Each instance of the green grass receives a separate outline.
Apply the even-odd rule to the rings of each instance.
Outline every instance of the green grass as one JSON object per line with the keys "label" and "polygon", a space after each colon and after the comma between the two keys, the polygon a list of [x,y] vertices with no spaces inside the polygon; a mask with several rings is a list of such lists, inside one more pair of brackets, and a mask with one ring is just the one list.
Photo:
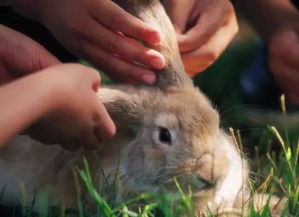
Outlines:
{"label": "green grass", "polygon": [[[74,172],[77,182],[78,198],[78,203],[79,207],[77,215],[81,217],[85,216],[86,212],[82,205],[82,199],[79,194],[82,188],[86,188],[99,211],[88,216],[107,217],[145,217],[156,216],[171,217],[198,216],[193,210],[192,201],[192,192],[185,193],[180,187],[179,183],[175,179],[178,195],[168,195],[142,194],[136,197],[118,204],[113,203],[109,204],[104,200],[103,189],[95,184],[92,180],[87,160],[83,158],[83,167],[77,171],[82,181],[80,186],[76,171]],[[269,126],[265,128],[270,132],[268,139],[279,144],[280,148],[278,152],[259,153],[257,150],[256,159],[251,160],[258,162],[260,166],[259,170],[256,175],[251,177],[250,187],[253,195],[258,192],[273,194],[284,197],[288,200],[284,211],[281,216],[295,217],[299,217],[299,189],[298,185],[299,171],[298,163],[299,147],[299,142],[285,137],[274,126]],[[252,205],[249,211],[249,217],[266,217],[270,216],[269,207],[265,206],[263,210],[255,210]],[[239,132],[234,131],[235,138],[241,147],[241,140]],[[64,213],[59,216],[65,216]],[[212,214],[208,216],[215,217]]]}
{"label": "green grass", "polygon": [[[244,117],[243,108],[247,106],[242,101],[239,82],[241,76],[240,72],[246,68],[253,53],[254,47],[251,42],[242,46],[242,48],[236,47],[227,51],[214,66],[201,75],[195,78],[195,82],[212,100],[216,104],[222,114],[222,124],[225,129],[231,127],[238,130],[233,131],[237,142],[249,160],[251,169],[250,182],[251,193],[254,194],[258,192],[276,195],[286,198],[287,202],[282,217],[299,217],[299,167],[298,163],[299,147],[299,133],[298,129],[288,129],[287,122],[283,128],[278,128],[265,124],[249,125]],[[20,210],[16,209],[11,209],[6,216],[25,217],[33,217],[37,216],[44,217],[71,217],[75,216],[82,217],[86,216],[97,217],[172,217],[197,216],[193,209],[191,200],[192,196],[192,192],[183,192],[179,185],[176,181],[178,195],[160,195],[144,193],[121,203],[115,203],[116,199],[116,191],[118,191],[118,178],[115,176],[115,183],[109,187],[104,177],[99,183],[93,183],[88,164],[86,160],[83,160],[83,167],[75,169],[73,171],[77,192],[77,210],[65,210],[64,206],[52,209],[48,207],[48,199],[45,191],[38,195],[41,206],[37,213],[33,213],[33,207],[35,200],[30,207],[22,206]],[[266,217],[270,216],[267,205],[263,210],[256,211],[252,206],[249,211],[249,217]],[[87,191],[95,206],[96,211],[92,212],[83,205],[86,198],[82,198],[82,191]],[[106,201],[104,198],[104,188],[109,188],[111,193]],[[0,201],[5,191],[5,187],[0,192]],[[103,78],[104,83],[110,83],[109,78]],[[288,116],[287,112],[283,109],[282,116]],[[213,217],[212,213],[209,216]]]}

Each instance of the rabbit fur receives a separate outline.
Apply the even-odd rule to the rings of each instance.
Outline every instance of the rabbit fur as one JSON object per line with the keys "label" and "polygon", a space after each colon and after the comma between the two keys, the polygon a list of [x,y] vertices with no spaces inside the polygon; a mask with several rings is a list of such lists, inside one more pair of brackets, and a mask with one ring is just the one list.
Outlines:
{"label": "rabbit fur", "polygon": [[[26,193],[27,202],[31,201],[35,191],[46,188],[51,198],[51,205],[63,204],[67,207],[76,207],[76,193],[72,169],[79,166],[83,155],[88,159],[95,184],[104,173],[111,184],[117,173],[122,187],[117,193],[117,201],[124,200],[142,192],[157,193],[177,192],[173,179],[175,176],[183,189],[191,186],[194,194],[194,205],[200,214],[207,209],[220,213],[229,210],[239,210],[244,203],[242,199],[250,197],[247,188],[248,171],[246,160],[242,158],[231,138],[219,128],[219,115],[199,89],[193,86],[192,80],[185,73],[178,49],[173,27],[160,2],[155,0],[127,0],[125,1],[115,1],[126,10],[162,32],[162,43],[153,47],[161,52],[166,58],[167,63],[165,68],[157,73],[157,83],[151,87],[134,87],[126,85],[117,85],[104,87],[99,90],[99,96],[116,124],[118,131],[116,136],[111,140],[103,142],[104,149],[92,152],[80,150],[75,153],[64,150],[59,146],[47,146],[26,136],[18,136],[9,142],[0,153],[0,169],[1,177],[0,184],[6,188],[2,203],[9,204],[16,204],[19,200],[19,188],[21,184]],[[166,128],[172,140],[166,142],[161,140],[160,135]],[[283,207],[282,203],[277,206],[279,198],[271,198],[278,213]],[[256,207],[264,206],[266,200],[262,200]]]}

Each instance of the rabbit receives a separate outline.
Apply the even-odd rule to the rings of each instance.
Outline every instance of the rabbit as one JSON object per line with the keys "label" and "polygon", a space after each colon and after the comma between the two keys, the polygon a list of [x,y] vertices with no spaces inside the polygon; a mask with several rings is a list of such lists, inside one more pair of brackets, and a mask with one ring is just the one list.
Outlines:
{"label": "rabbit", "polygon": [[[177,193],[177,188],[174,182],[174,176],[182,188],[186,189],[191,186],[193,194],[193,204],[197,213],[203,213],[208,210],[220,214],[232,210],[240,211],[244,204],[242,199],[250,197],[247,189],[248,171],[247,161],[242,157],[232,139],[219,126],[219,115],[210,102],[199,89],[193,85],[192,81],[185,72],[180,56],[173,27],[161,3],[157,0],[118,0],[117,3],[127,11],[160,30],[162,34],[162,43],[153,47],[158,50],[166,57],[166,67],[157,73],[157,83],[153,86],[135,87],[127,85],[113,85],[100,88],[98,95],[117,126],[117,135],[111,140],[103,142],[103,150],[91,151],[80,150],[74,153],[66,151],[59,146],[47,146],[26,136],[18,136],[10,141],[0,153],[0,167],[1,179],[0,184],[6,188],[1,204],[16,204],[19,199],[19,184],[25,192],[27,204],[33,199],[35,191],[46,189],[49,194],[51,205],[57,205],[63,203],[65,207],[76,207],[76,191],[73,174],[73,168],[80,166],[82,157],[87,157],[94,183],[98,183],[104,173],[108,183],[112,183],[117,175],[121,186],[116,197],[118,201],[126,200],[137,194],[144,192],[155,193]],[[274,198],[275,208],[281,210],[283,206],[279,199]],[[256,206],[264,206],[264,201]],[[110,194],[108,188],[106,194]]]}

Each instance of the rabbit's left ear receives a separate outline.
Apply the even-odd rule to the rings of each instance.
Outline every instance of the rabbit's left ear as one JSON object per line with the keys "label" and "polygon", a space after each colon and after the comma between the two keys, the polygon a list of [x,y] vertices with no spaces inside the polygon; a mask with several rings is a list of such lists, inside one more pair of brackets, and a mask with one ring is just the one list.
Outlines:
{"label": "rabbit's left ear", "polygon": [[141,93],[140,89],[137,89],[133,87],[124,85],[120,85],[116,86],[111,86],[99,89],[98,95],[105,106],[108,112],[117,126],[120,127],[124,127],[126,128],[139,126],[142,121],[143,116],[145,111],[144,106],[144,93]]}
{"label": "rabbit's left ear", "polygon": [[139,18],[146,23],[149,24],[161,32],[161,42],[157,45],[152,45],[145,43],[146,46],[151,47],[161,53],[165,57],[166,65],[164,69],[156,72],[157,80],[155,86],[163,90],[169,87],[193,87],[193,83],[190,77],[186,74],[177,43],[176,34],[172,24],[164,8],[159,0],[113,0],[118,4],[127,11],[133,15]]}

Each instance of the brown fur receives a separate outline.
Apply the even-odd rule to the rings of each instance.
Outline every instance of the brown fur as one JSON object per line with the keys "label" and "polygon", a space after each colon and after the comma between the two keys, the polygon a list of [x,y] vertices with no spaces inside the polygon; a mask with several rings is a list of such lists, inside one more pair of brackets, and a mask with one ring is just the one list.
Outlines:
{"label": "brown fur", "polygon": [[[155,47],[166,57],[167,65],[165,69],[157,73],[158,79],[156,85],[152,87],[111,86],[100,89],[99,96],[115,122],[118,130],[117,135],[112,140],[104,142],[102,151],[93,152],[79,151],[75,153],[70,153],[57,146],[45,146],[36,141],[23,137],[12,140],[5,150],[1,152],[0,172],[5,178],[1,181],[7,184],[7,189],[9,193],[3,201],[9,203],[16,203],[11,199],[17,196],[16,190],[20,181],[24,184],[28,195],[33,196],[34,188],[41,189],[47,186],[52,186],[50,190],[51,202],[64,203],[66,207],[75,207],[75,192],[73,176],[71,169],[80,165],[81,157],[85,154],[90,164],[95,184],[104,177],[101,168],[108,179],[108,184],[112,184],[119,170],[119,183],[120,187],[117,192],[117,200],[127,199],[136,194],[143,192],[178,192],[174,182],[174,176],[185,190],[191,185],[194,193],[194,205],[198,213],[206,212],[207,207],[216,213],[225,210],[239,209],[241,191],[248,199],[248,191],[242,192],[243,188],[246,184],[248,172],[246,166],[232,141],[224,132],[219,129],[219,115],[199,89],[194,87],[191,80],[185,73],[176,42],[173,28],[163,8],[158,0],[128,1],[116,1],[129,12],[162,31],[162,43]],[[159,132],[161,127],[169,129],[173,137],[172,144],[165,144],[159,140]],[[108,198],[110,191],[108,187],[105,194]],[[117,163],[120,159],[119,169]]]}

